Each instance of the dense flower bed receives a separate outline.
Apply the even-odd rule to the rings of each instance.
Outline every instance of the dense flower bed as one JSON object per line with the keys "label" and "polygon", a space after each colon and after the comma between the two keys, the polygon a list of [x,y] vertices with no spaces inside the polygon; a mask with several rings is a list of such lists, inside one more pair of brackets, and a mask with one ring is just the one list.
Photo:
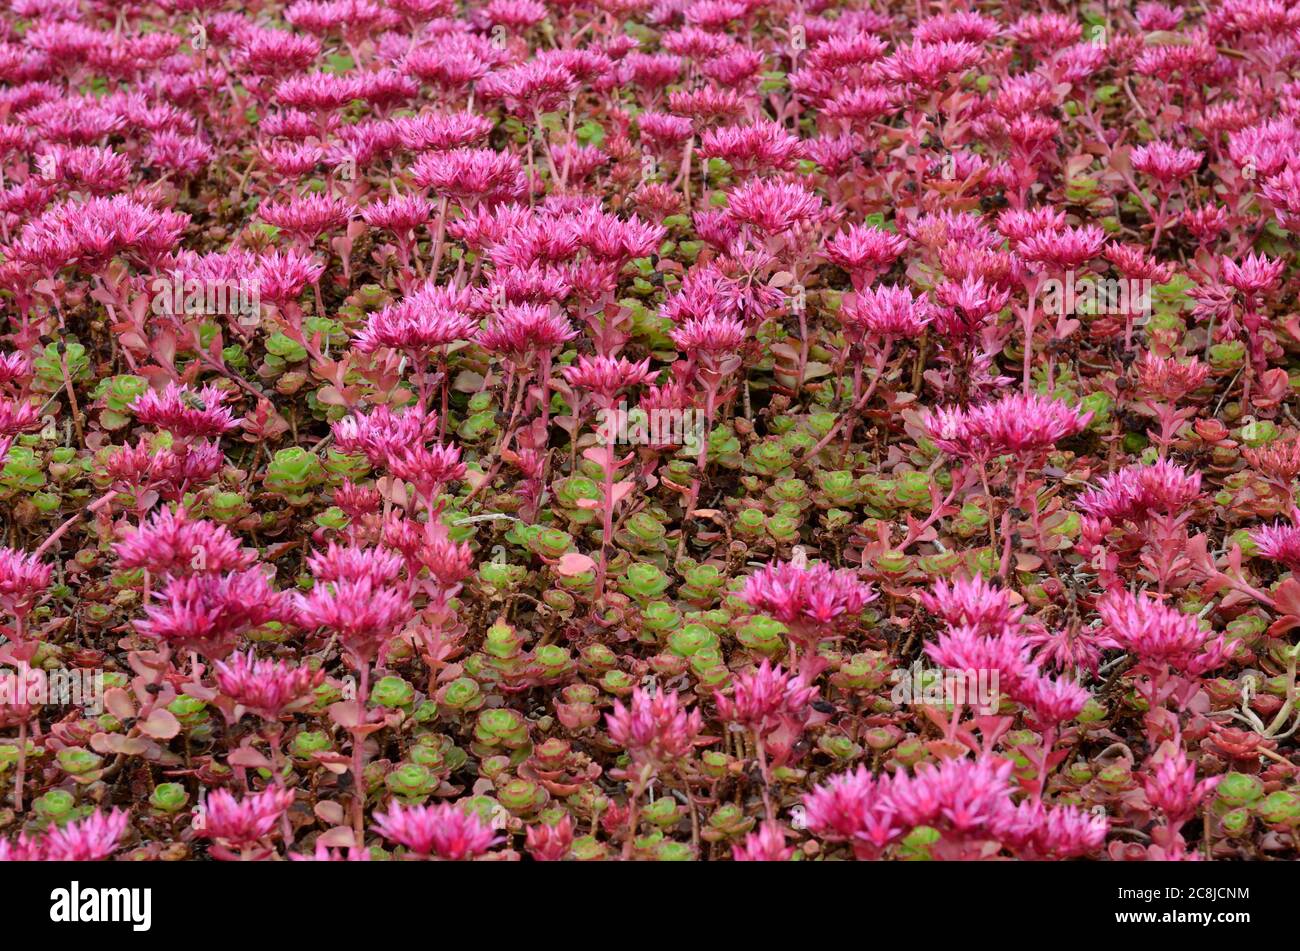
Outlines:
{"label": "dense flower bed", "polygon": [[1296,627],[1300,625],[1300,424],[1292,410],[1300,369],[1294,234],[1300,220],[1300,9],[1282,0],[1057,4],[715,0],[358,0],[277,2],[10,0],[0,22],[0,443],[5,545],[0,551],[0,859],[598,859],[1297,858]]}

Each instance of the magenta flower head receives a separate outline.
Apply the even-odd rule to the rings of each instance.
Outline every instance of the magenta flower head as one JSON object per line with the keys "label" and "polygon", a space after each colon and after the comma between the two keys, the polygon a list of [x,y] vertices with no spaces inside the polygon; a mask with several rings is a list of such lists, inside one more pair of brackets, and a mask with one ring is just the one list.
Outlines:
{"label": "magenta flower head", "polygon": [[139,397],[129,406],[139,423],[167,430],[176,438],[183,440],[215,438],[237,427],[240,422],[222,404],[230,398],[230,394],[211,385],[196,391],[190,387],[169,383],[162,393],[150,390]]}
{"label": "magenta flower head", "polygon": [[766,235],[778,235],[798,226],[815,221],[821,214],[822,204],[819,196],[800,185],[754,178],[749,180],[731,193],[726,213],[733,221],[750,226]]}
{"label": "magenta flower head", "polygon": [[1064,271],[1074,269],[1098,256],[1106,242],[1106,232],[1099,227],[1088,225],[1080,227],[1068,227],[1058,231],[1044,231],[1029,236],[1018,243],[1017,250],[1023,260],[1057,271]]}
{"label": "magenta flower head", "polygon": [[258,209],[258,216],[264,221],[278,228],[286,234],[300,241],[304,246],[309,245],[322,234],[342,229],[356,212],[354,206],[342,198],[318,194],[295,196],[283,202],[262,204]]}
{"label": "magenta flower head", "polygon": [[1181,743],[1170,743],[1163,746],[1158,756],[1160,764],[1153,770],[1142,774],[1143,787],[1148,803],[1162,812],[1169,823],[1182,823],[1192,818],[1203,800],[1218,784],[1220,777],[1213,777],[1197,782],[1195,764],[1189,760]]}
{"label": "magenta flower head", "polygon": [[1281,522],[1271,525],[1260,526],[1251,530],[1249,534],[1261,557],[1280,562],[1293,572],[1300,571],[1300,528],[1293,524]]}
{"label": "magenta flower head", "polygon": [[354,581],[342,581],[318,584],[309,594],[296,596],[298,623],[308,629],[324,628],[338,635],[340,640],[358,662],[367,663],[373,660],[381,647],[412,617],[413,611],[410,595],[404,586],[384,586],[373,584],[368,577]]}
{"label": "magenta flower head", "polygon": [[398,580],[404,564],[402,558],[384,548],[372,548],[357,546],[342,546],[331,541],[325,551],[313,553],[306,561],[316,583],[356,582],[366,579],[376,586],[391,584]]}
{"label": "magenta flower head", "polygon": [[1090,412],[1081,413],[1063,401],[1049,399],[1036,394],[1012,394],[994,402],[984,404],[972,410],[940,410],[931,412],[926,418],[926,426],[932,440],[943,451],[960,457],[980,459],[1007,454],[1026,454],[1046,451],[1064,439],[1082,432],[1094,415]]}
{"label": "magenta flower head", "polygon": [[561,371],[565,379],[573,387],[589,391],[602,403],[609,403],[620,390],[653,381],[657,374],[650,369],[650,362],[648,358],[638,363],[634,363],[626,359],[607,356],[581,356],[574,366],[566,367]]}
{"label": "magenta flower head", "polygon": [[876,776],[865,766],[859,766],[857,770],[832,777],[803,798],[804,820],[809,831],[829,841],[851,843],[858,857],[866,859],[876,858],[883,849],[903,835],[908,829],[898,821],[897,812],[890,795],[894,777],[888,774]]}
{"label": "magenta flower head", "polygon": [[578,335],[567,318],[550,306],[527,304],[507,305],[487,327],[479,332],[476,342],[489,352],[506,356],[510,360],[521,363],[529,354],[552,350]]}
{"label": "magenta flower head", "polygon": [[1168,188],[1191,175],[1200,165],[1204,155],[1191,149],[1175,146],[1163,141],[1157,141],[1133,149],[1130,158],[1131,165],[1136,170],[1152,177],[1164,188]]}
{"label": "magenta flower head", "polygon": [[715,363],[722,357],[738,355],[740,350],[748,336],[748,328],[744,322],[736,318],[710,315],[705,317],[689,318],[669,333],[676,346],[685,353]]}
{"label": "magenta flower head", "polygon": [[305,665],[295,667],[284,662],[257,659],[251,650],[246,654],[235,652],[228,661],[217,661],[214,666],[217,683],[222,693],[268,722],[277,721],[286,708],[307,694],[324,679],[324,670],[313,670]]}
{"label": "magenta flower head", "polygon": [[245,550],[226,527],[204,520],[191,520],[183,508],[176,511],[164,508],[155,513],[137,529],[132,530],[113,547],[122,569],[145,569],[157,576],[169,575],[174,576],[202,573],[221,573],[246,569],[256,561],[255,552]]}
{"label": "magenta flower head", "polygon": [[238,858],[267,858],[271,853],[271,848],[264,841],[276,827],[281,817],[294,802],[293,790],[271,787],[259,793],[247,795],[239,801],[227,790],[219,789],[209,792],[201,801],[195,815],[194,828],[199,835],[213,841],[211,849],[213,856],[222,860]]}
{"label": "magenta flower head", "polygon": [[103,861],[116,851],[129,823],[129,813],[123,810],[113,809],[106,813],[97,809],[88,816],[51,829],[45,836],[39,847],[40,860],[56,862],[65,861]]}
{"label": "magenta flower head", "polygon": [[1007,830],[1014,815],[1011,793],[1012,761],[990,756],[977,759],[947,759],[937,766],[925,762],[918,766],[913,777],[899,772],[890,789],[890,798],[902,821],[910,827],[924,825],[950,831],[961,836],[983,838],[1000,838]]}
{"label": "magenta flower head", "polygon": [[924,298],[915,298],[909,288],[889,285],[871,288],[858,292],[846,301],[841,311],[841,318],[851,339],[878,338],[892,339],[918,336],[932,319],[930,306]]}
{"label": "magenta flower head", "polygon": [[1108,817],[1070,806],[1047,807],[1038,799],[1026,799],[1017,806],[1004,839],[1024,859],[1048,859],[1057,861],[1088,856],[1100,849],[1104,842],[1109,823]]}
{"label": "magenta flower head", "polygon": [[386,812],[375,814],[375,824],[380,834],[391,841],[401,844],[422,859],[436,858],[447,861],[466,861],[486,853],[502,841],[477,813],[453,803],[442,803],[429,806],[404,806],[394,801]]}
{"label": "magenta flower head", "polygon": [[40,561],[35,555],[6,547],[0,549],[0,604],[6,612],[23,619],[31,610],[50,585],[52,574],[52,567]]}
{"label": "magenta flower head", "polygon": [[422,155],[412,169],[412,179],[418,186],[455,199],[492,203],[516,199],[525,194],[527,186],[519,160],[513,154],[486,149],[461,148],[443,152],[432,152]]}
{"label": "magenta flower head", "polygon": [[936,581],[932,590],[919,592],[916,598],[926,610],[940,617],[950,625],[967,625],[995,632],[1018,624],[1025,610],[1023,606],[1013,606],[1010,591],[990,584],[980,574],[970,578],[959,578],[951,582],[941,578]]}
{"label": "magenta flower head", "polygon": [[1114,590],[1104,595],[1098,606],[1101,618],[1110,635],[1122,649],[1134,654],[1146,665],[1168,664],[1181,672],[1196,675],[1221,664],[1225,660],[1223,638],[1202,630],[1198,618],[1169,607],[1145,593],[1135,595],[1123,590]]}
{"label": "magenta flower head", "polygon": [[870,280],[890,267],[908,246],[908,239],[903,235],[865,224],[850,225],[848,230],[827,240],[825,246],[825,252],[828,259],[849,273],[853,279],[855,289],[861,291]]}
{"label": "magenta flower head", "polygon": [[743,842],[733,846],[733,861],[777,862],[789,861],[794,853],[794,847],[786,845],[785,832],[779,822],[764,822],[758,831],[749,833]]}
{"label": "magenta flower head", "polygon": [[1137,365],[1139,382],[1143,392],[1169,403],[1176,403],[1204,385],[1210,374],[1210,367],[1194,357],[1186,362],[1159,356],[1148,350]]}
{"label": "magenta flower head", "polygon": [[761,735],[771,731],[786,721],[802,723],[809,706],[817,696],[817,688],[806,684],[801,677],[789,674],[779,666],[773,667],[765,659],[755,671],[736,675],[732,697],[715,690],[715,700],[718,718],[725,722],[743,725]]}
{"label": "magenta flower head", "polygon": [[616,744],[626,750],[635,762],[643,766],[667,767],[688,756],[699,742],[704,723],[699,709],[688,712],[682,707],[677,693],[670,691],[648,692],[638,687],[634,689],[628,707],[616,700],[612,712],[607,715],[607,725],[610,737]]}
{"label": "magenta flower head", "polygon": [[1027,708],[1029,721],[1038,729],[1055,728],[1077,716],[1082,710],[1091,696],[1086,689],[1069,679],[1035,676],[1026,678],[1013,685],[1012,698]]}
{"label": "magenta flower head", "polygon": [[756,610],[762,611],[787,624],[801,623],[819,628],[831,625],[842,619],[846,621],[854,619],[868,603],[876,600],[877,595],[869,586],[861,582],[853,571],[846,569],[833,569],[821,562],[805,567],[789,562],[774,562],[750,575],[739,597]]}
{"label": "magenta flower head", "polygon": [[1141,522],[1153,515],[1168,516],[1180,513],[1201,496],[1201,472],[1189,470],[1164,458],[1147,466],[1138,464],[1126,467],[1100,480],[1096,486],[1081,493],[1076,502],[1079,508],[1094,518],[1106,518],[1114,522],[1125,520]]}
{"label": "magenta flower head", "polygon": [[209,658],[219,658],[228,654],[237,639],[253,629],[269,622],[289,620],[288,604],[283,593],[274,590],[266,573],[260,566],[221,575],[199,574],[171,578],[158,596],[160,603],[145,606],[146,618],[134,623],[141,634],[169,645],[195,651]]}
{"label": "magenta flower head", "polygon": [[1282,259],[1272,260],[1261,254],[1250,253],[1238,264],[1228,257],[1221,258],[1223,281],[1242,293],[1248,295],[1253,295],[1274,288],[1286,267],[1286,261]]}
{"label": "magenta flower head", "polygon": [[356,337],[356,349],[363,353],[370,353],[384,347],[416,355],[423,356],[457,341],[471,339],[478,330],[478,321],[469,311],[469,295],[452,289],[428,286],[395,305],[388,305],[368,317],[365,325]]}

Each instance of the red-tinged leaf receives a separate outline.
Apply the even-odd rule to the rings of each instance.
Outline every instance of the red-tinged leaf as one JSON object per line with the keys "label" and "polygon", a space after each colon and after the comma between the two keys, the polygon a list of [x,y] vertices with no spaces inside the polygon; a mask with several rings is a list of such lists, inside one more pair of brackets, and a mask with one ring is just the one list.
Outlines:
{"label": "red-tinged leaf", "polygon": [[135,716],[136,708],[128,692],[121,688],[112,688],[105,691],[104,700],[105,710],[122,721]]}
{"label": "red-tinged leaf", "polygon": [[91,746],[94,751],[106,755],[142,756],[152,750],[155,746],[145,739],[138,737],[128,737],[121,734],[112,734],[98,733],[91,737]]}
{"label": "red-tinged leaf", "polygon": [[613,485],[611,494],[612,504],[616,506],[620,502],[632,492],[635,487],[635,482],[629,481],[623,481]]}
{"label": "red-tinged leaf", "polygon": [[328,715],[335,724],[346,730],[351,730],[363,723],[363,713],[358,708],[357,702],[348,700],[334,703],[327,708]]}
{"label": "red-tinged leaf", "polygon": [[324,822],[330,825],[338,825],[346,821],[346,813],[343,807],[339,803],[329,800],[324,800],[316,803],[313,809],[314,814]]}
{"label": "red-tinged leaf", "polygon": [[336,827],[326,831],[317,838],[316,843],[329,848],[349,849],[355,847],[355,838],[353,830],[349,827],[336,824]]}
{"label": "red-tinged leaf", "polygon": [[1293,615],[1300,615],[1300,583],[1294,578],[1288,578],[1279,585],[1274,594],[1274,602],[1276,610],[1281,613]]}
{"label": "red-tinged leaf", "polygon": [[233,766],[257,769],[267,769],[272,768],[273,764],[264,754],[250,746],[241,746],[228,756],[228,763]]}
{"label": "red-tinged leaf", "polygon": [[576,552],[571,552],[561,556],[556,565],[556,571],[563,577],[574,577],[595,569],[597,565],[592,558],[584,554]]}
{"label": "red-tinged leaf", "polygon": [[154,739],[163,740],[171,739],[179,734],[181,727],[180,723],[172,713],[163,707],[159,707],[154,709],[146,719],[139,724],[141,732]]}

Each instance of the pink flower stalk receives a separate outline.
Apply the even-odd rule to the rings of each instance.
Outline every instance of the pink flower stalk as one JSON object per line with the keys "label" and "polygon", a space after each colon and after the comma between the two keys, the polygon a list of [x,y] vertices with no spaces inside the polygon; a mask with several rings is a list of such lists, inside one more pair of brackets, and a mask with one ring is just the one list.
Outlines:
{"label": "pink flower stalk", "polygon": [[259,206],[257,214],[260,218],[306,246],[325,233],[342,229],[356,212],[355,207],[347,201],[335,196],[314,194],[305,196],[296,196],[280,203],[265,203]]}
{"label": "pink flower stalk", "polygon": [[1238,264],[1229,257],[1221,258],[1222,278],[1224,282],[1247,296],[1259,294],[1273,288],[1286,268],[1286,261],[1281,259],[1273,260],[1261,254],[1250,253]]}
{"label": "pink flower stalk", "polygon": [[1290,482],[1300,475],[1300,438],[1270,443],[1262,447],[1243,447],[1242,452],[1251,467],[1271,479],[1289,486]]}
{"label": "pink flower stalk", "polygon": [[1096,677],[1103,650],[1115,648],[1116,644],[1102,632],[1066,629],[1054,630],[1039,627],[1026,633],[1026,642],[1033,647],[1033,663],[1037,666],[1063,672],[1087,672]]}
{"label": "pink flower stalk", "polygon": [[1007,628],[992,634],[967,625],[956,625],[939,634],[936,642],[925,645],[925,652],[937,665],[960,672],[997,671],[1001,691],[1012,692],[1019,688],[1021,684],[1035,675],[1030,656],[1030,643],[1024,634],[1015,628]]}
{"label": "pink flower stalk", "polygon": [[410,446],[389,456],[387,461],[390,472],[394,477],[413,483],[418,496],[430,505],[444,486],[450,482],[463,478],[467,469],[462,461],[459,446],[439,444],[431,447],[421,446]]}
{"label": "pink flower stalk", "polygon": [[1027,237],[1018,243],[1017,251],[1024,260],[1041,265],[1058,272],[1076,269],[1099,255],[1106,241],[1106,233],[1098,226],[1088,225],[1080,227],[1068,227],[1059,231],[1044,231]]}
{"label": "pink flower stalk", "polygon": [[979,759],[947,759],[937,766],[929,763],[919,764],[913,776],[897,773],[889,791],[890,799],[901,821],[909,826],[926,825],[971,838],[999,838],[1007,832],[1014,810],[1011,800],[1012,761],[983,756]]}
{"label": "pink flower stalk", "polygon": [[113,452],[105,466],[113,484],[135,490],[157,489],[167,500],[179,503],[188,487],[205,483],[219,471],[224,463],[224,457],[219,446],[212,442],[201,442],[183,445],[177,450],[154,451],[142,440],[134,446],[123,447]]}
{"label": "pink flower stalk", "polygon": [[578,335],[567,318],[548,306],[524,304],[506,306],[487,327],[479,332],[476,342],[487,351],[503,355],[521,364],[530,354],[552,350]]}
{"label": "pink flower stalk", "polygon": [[[701,136],[700,153],[705,159],[720,158],[743,173],[758,169],[789,170],[802,155],[803,145],[798,138],[776,123],[758,122],[751,124],[711,128]],[[674,107],[674,111],[682,112],[688,111]]]}
{"label": "pink flower stalk", "polygon": [[1059,861],[1091,855],[1103,847],[1110,820],[1104,815],[1097,815],[1073,806],[1045,807],[1040,799],[1027,799],[1018,805],[1008,838],[1024,859],[1049,859]]}
{"label": "pink flower stalk", "polygon": [[412,179],[418,187],[432,190],[439,196],[445,195],[457,200],[474,200],[485,204],[516,199],[525,193],[526,187],[523,171],[517,158],[513,154],[496,152],[490,149],[459,148],[447,151],[426,153],[419,158],[411,170]]}
{"label": "pink flower stalk", "polygon": [[1091,695],[1087,690],[1074,681],[1064,678],[1052,678],[1044,676],[1035,676],[1026,679],[1016,685],[1012,693],[1013,699],[1027,708],[1030,721],[1039,729],[1054,729],[1076,717],[1083,709]]}
{"label": "pink flower stalk", "polygon": [[1147,351],[1137,366],[1140,385],[1143,391],[1158,399],[1171,403],[1178,402],[1202,387],[1209,378],[1210,368],[1194,357],[1186,362],[1156,356],[1152,351]]}
{"label": "pink flower stalk", "polygon": [[378,406],[368,415],[354,414],[341,419],[332,426],[335,444],[342,452],[363,454],[373,467],[387,467],[392,459],[411,446],[421,445],[438,437],[438,415],[418,407],[410,408],[399,415],[386,406]]}
{"label": "pink flower stalk", "polygon": [[723,356],[738,354],[749,334],[746,324],[738,319],[718,316],[687,319],[669,334],[675,345],[689,355],[698,357],[702,355],[715,362]]}
{"label": "pink flower stalk", "polygon": [[755,671],[735,675],[733,695],[729,697],[719,691],[714,692],[718,718],[724,722],[740,724],[760,735],[770,732],[787,720],[801,723],[817,693],[817,687],[807,685],[801,677],[789,674],[779,666],[773,667],[765,659]]}
{"label": "pink flower stalk", "polygon": [[226,527],[204,520],[191,520],[183,508],[174,511],[164,508],[156,512],[138,528],[130,531],[113,546],[121,569],[144,569],[156,576],[179,576],[200,573],[222,573],[242,570],[251,567],[256,560],[255,552],[244,549]]}
{"label": "pink flower stalk", "polygon": [[259,793],[246,795],[240,801],[226,789],[212,790],[204,796],[196,813],[194,827],[199,835],[212,841],[212,854],[223,861],[235,858],[265,858],[271,854],[271,849],[263,842],[279,824],[282,816],[294,803],[294,794],[292,790],[271,787]]}
{"label": "pink flower stalk", "polygon": [[324,671],[303,665],[295,667],[282,661],[259,660],[251,650],[246,654],[235,652],[228,661],[217,661],[214,666],[217,683],[221,692],[266,721],[276,721],[289,706],[306,695],[323,680]]}
{"label": "pink flower stalk", "polygon": [[405,806],[393,801],[387,812],[375,813],[375,826],[385,838],[404,846],[421,858],[436,858],[447,861],[467,861],[484,854],[502,841],[478,814],[454,803],[444,803],[428,806]]}
{"label": "pink flower stalk", "polygon": [[794,847],[786,845],[784,828],[778,823],[764,822],[756,832],[749,833],[743,842],[732,847],[733,861],[776,862],[790,861],[794,853]]}
{"label": "pink flower stalk", "polygon": [[139,397],[129,406],[139,423],[169,431],[177,440],[204,439],[217,437],[237,427],[240,421],[223,405],[232,395],[211,385],[197,390],[170,382],[161,394],[151,389]]}
{"label": "pink flower stalk", "polygon": [[638,687],[633,690],[629,706],[625,707],[621,701],[615,700],[612,711],[607,716],[607,727],[611,740],[630,754],[634,762],[657,767],[667,767],[690,755],[696,746],[703,727],[703,717],[698,709],[688,712],[682,707],[677,693],[670,691],[648,692]]}

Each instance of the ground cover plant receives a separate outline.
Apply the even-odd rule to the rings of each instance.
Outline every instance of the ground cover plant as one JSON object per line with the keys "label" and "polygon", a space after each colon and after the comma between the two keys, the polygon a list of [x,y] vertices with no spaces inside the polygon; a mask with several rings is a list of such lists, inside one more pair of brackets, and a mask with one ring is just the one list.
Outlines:
{"label": "ground cover plant", "polygon": [[1297,688],[1300,321],[1294,232],[1300,228],[1300,9],[1280,0],[1132,4],[860,0],[303,0],[278,2],[9,0],[0,19],[0,614],[0,859],[433,860],[1296,859],[1300,806]]}

